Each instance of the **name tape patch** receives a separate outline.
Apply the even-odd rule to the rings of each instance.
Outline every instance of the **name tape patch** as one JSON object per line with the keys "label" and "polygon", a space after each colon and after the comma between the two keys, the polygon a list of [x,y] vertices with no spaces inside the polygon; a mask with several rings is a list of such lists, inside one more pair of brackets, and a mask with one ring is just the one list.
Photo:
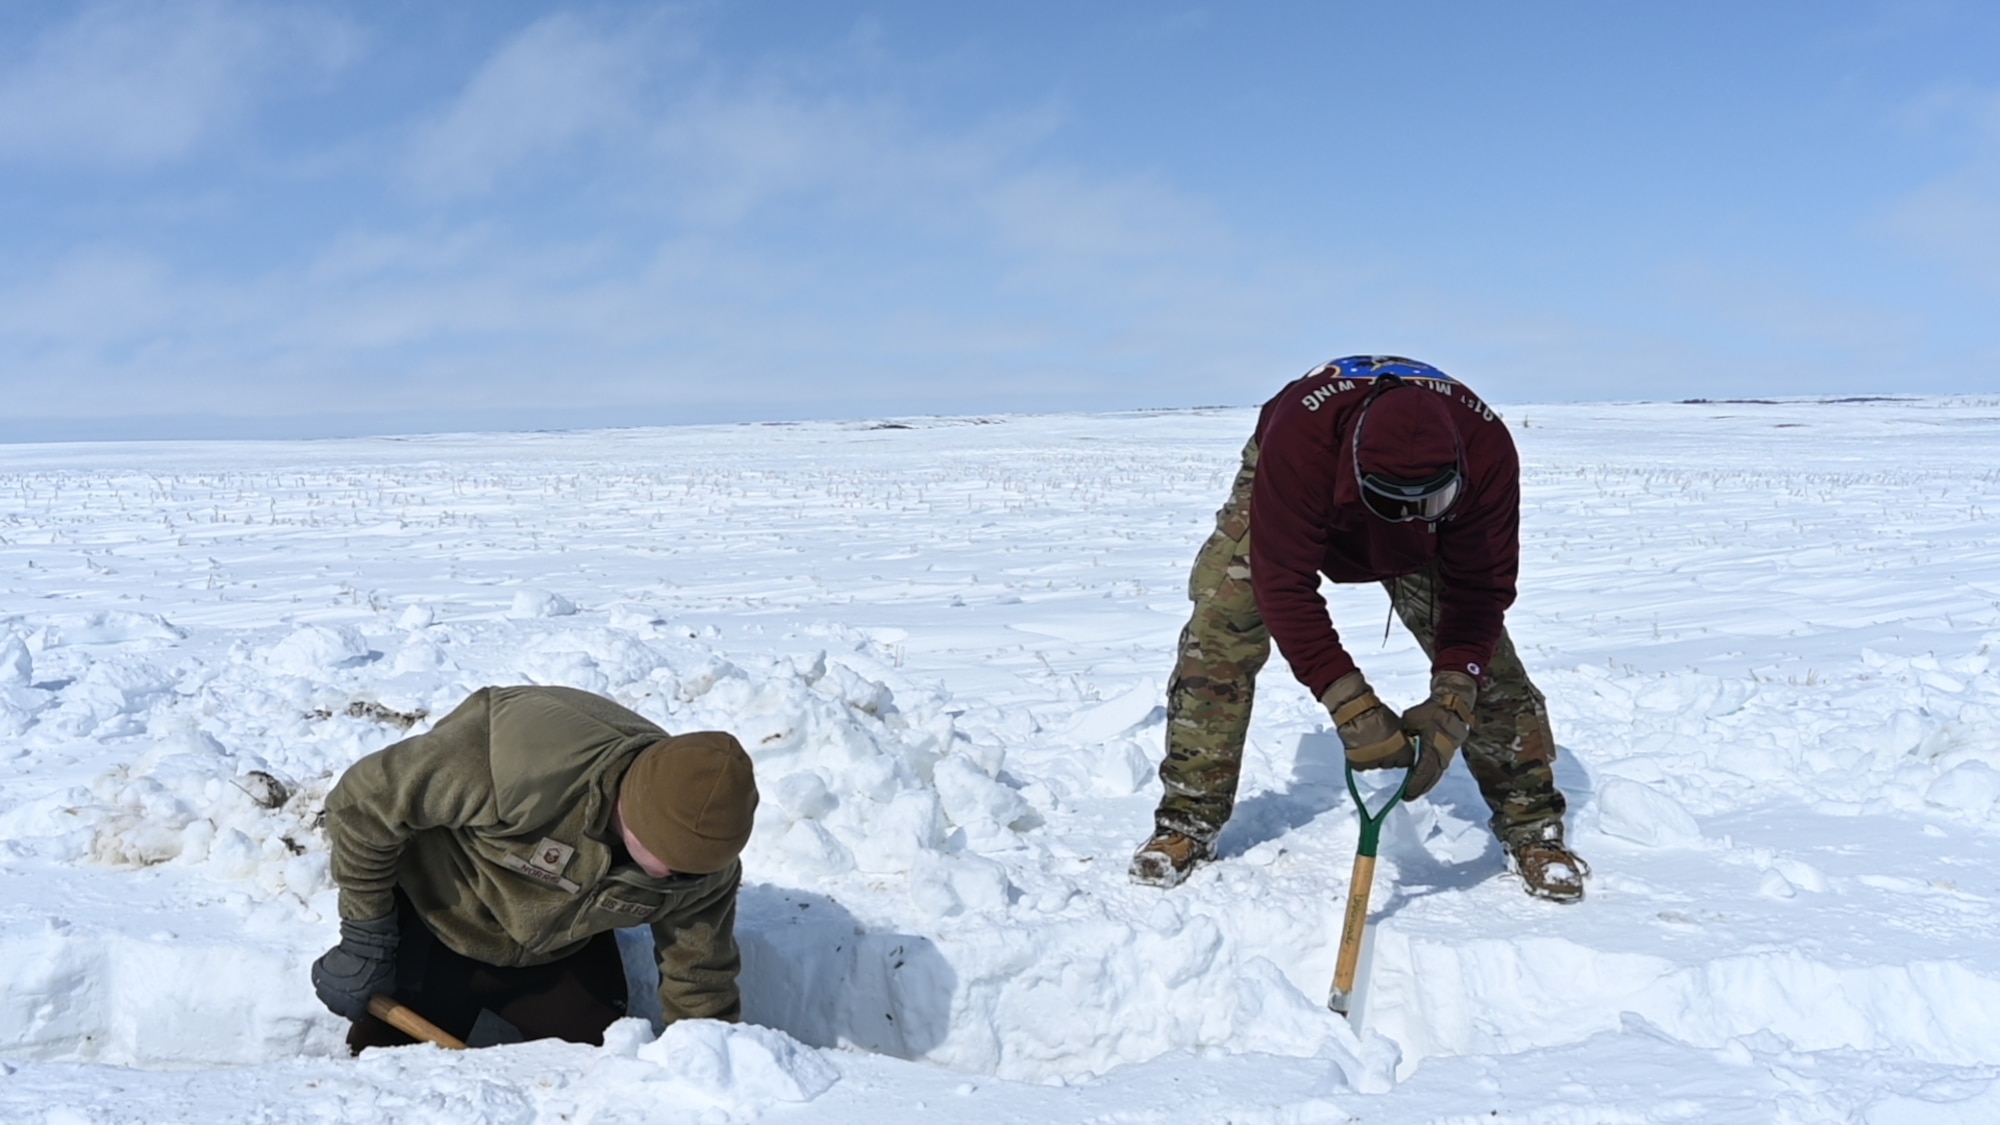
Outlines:
{"label": "name tape patch", "polygon": [[596,904],[598,908],[617,914],[638,918],[649,918],[659,909],[658,904],[647,904],[629,901],[607,896]]}
{"label": "name tape patch", "polygon": [[504,866],[518,874],[528,877],[546,886],[554,887],[572,895],[578,894],[581,889],[579,885],[555,872],[544,870],[518,855],[508,853],[501,861]]}

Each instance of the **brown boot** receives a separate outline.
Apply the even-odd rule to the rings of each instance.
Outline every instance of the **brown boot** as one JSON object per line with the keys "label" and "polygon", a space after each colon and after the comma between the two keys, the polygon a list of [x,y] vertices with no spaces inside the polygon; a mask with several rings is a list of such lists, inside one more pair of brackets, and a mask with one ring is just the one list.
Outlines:
{"label": "brown boot", "polygon": [[1512,867],[1522,880],[1525,892],[1531,896],[1562,903],[1578,903],[1584,896],[1584,880],[1590,873],[1589,865],[1566,846],[1559,825],[1551,833],[1510,844],[1507,849]]}
{"label": "brown boot", "polygon": [[1169,889],[1183,882],[1198,864],[1214,857],[1211,843],[1173,829],[1159,828],[1134,855],[1128,872],[1132,883]]}

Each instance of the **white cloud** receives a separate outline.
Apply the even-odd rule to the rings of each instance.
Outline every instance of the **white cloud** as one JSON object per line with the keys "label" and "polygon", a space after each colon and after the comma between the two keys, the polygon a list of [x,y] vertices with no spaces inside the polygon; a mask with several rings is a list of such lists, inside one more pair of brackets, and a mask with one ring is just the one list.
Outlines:
{"label": "white cloud", "polygon": [[[23,271],[0,297],[20,315],[0,314],[0,370],[78,394],[43,396],[42,410],[87,412],[116,387],[122,408],[285,413],[333,408],[371,386],[415,407],[463,401],[468,383],[495,406],[753,400],[759,373],[812,366],[827,375],[790,393],[787,410],[852,410],[895,401],[913,409],[1020,407],[1036,387],[1068,403],[1141,366],[1185,382],[1216,370],[1271,371],[1258,319],[1297,299],[1246,273],[1225,225],[1201,202],[1153,175],[1105,175],[1055,156],[1066,111],[1053,103],[964,119],[841,71],[726,67],[711,57],[677,69],[648,68],[677,49],[663,25],[616,27],[558,14],[511,36],[442,109],[417,127],[405,180],[453,201],[451,214],[328,231],[314,252],[248,276],[219,272],[190,257],[169,262],[103,252]],[[515,206],[514,187],[557,159],[585,190],[623,210],[568,236],[551,235]],[[1216,386],[1201,401],[1245,397]]]}
{"label": "white cloud", "polygon": [[743,95],[733,91],[712,90],[673,107],[657,121],[651,144],[666,166],[659,170],[692,221],[722,225],[740,221],[757,208],[788,195],[836,191],[848,196],[861,181],[892,174],[897,126],[891,111],[834,98],[811,103],[774,90]]}
{"label": "white cloud", "polygon": [[451,231],[441,235],[415,232],[355,231],[339,234],[307,263],[304,275],[309,282],[337,285],[363,282],[370,279],[399,274],[441,276],[466,269],[493,236],[489,229]]}
{"label": "white cloud", "polygon": [[632,131],[648,68],[678,53],[671,39],[652,23],[623,27],[597,27],[564,12],[537,21],[512,38],[475,74],[449,107],[417,129],[409,173],[420,189],[438,196],[474,195],[492,188],[498,178],[538,159],[550,158],[585,141],[610,139]]}
{"label": "white cloud", "polygon": [[339,69],[355,52],[359,39],[345,22],[313,10],[249,8],[217,2],[167,3],[108,2],[88,5],[66,22],[46,30],[19,49],[0,55],[0,157],[112,166],[149,166],[185,157],[249,113],[258,95],[275,83]]}
{"label": "white cloud", "polygon": [[1962,84],[1949,84],[1929,88],[1900,107],[1892,119],[1908,135],[1920,138],[1968,138],[1975,147],[1984,146],[1991,152],[2000,144],[2000,93]]}
{"label": "white cloud", "polygon": [[1185,257],[1191,250],[1220,251],[1229,242],[1222,223],[1197,201],[1150,177],[1115,179],[1065,170],[1031,170],[996,182],[987,189],[980,204],[1004,246],[1042,261],[1063,260],[1128,265],[1139,259]]}
{"label": "white cloud", "polygon": [[1890,216],[1893,229],[1921,251],[1949,264],[1992,289],[2000,292],[2000,169],[1971,170],[1924,186],[1899,202]]}
{"label": "white cloud", "polygon": [[1905,243],[1990,289],[2000,290],[2000,92],[1956,86],[1931,90],[1906,108],[1903,119],[1914,132],[1939,138],[1966,153],[1957,168],[1918,187],[1895,202],[1888,212],[1888,228]]}
{"label": "white cloud", "polygon": [[652,162],[641,171],[647,186],[693,225],[724,227],[752,218],[760,211],[799,204],[836,211],[874,211],[906,223],[928,217],[966,216],[980,191],[1036,160],[1040,146],[1061,128],[1062,111],[1048,106],[945,126],[926,126],[905,99],[861,93],[819,94],[768,78],[736,84],[712,80],[655,108],[640,150]]}
{"label": "white cloud", "polygon": [[124,337],[160,330],[174,320],[167,266],[150,257],[108,248],[84,248],[67,256],[46,273],[7,293],[0,305],[0,339],[14,339],[38,345],[102,341],[105,328],[112,325]]}
{"label": "white cloud", "polygon": [[0,384],[35,385],[38,409],[54,414],[120,410],[294,414],[350,408],[357,399],[444,415],[470,401],[523,413],[593,405],[652,419],[683,404],[728,401],[744,415],[1132,406],[1258,401],[1285,379],[1336,353],[1377,350],[1419,355],[1463,374],[1495,398],[1558,392],[1618,398],[1607,371],[1708,395],[1700,376],[1734,387],[1745,376],[1712,341],[1748,340],[1763,357],[1813,357],[1910,330],[1857,307],[1786,292],[1790,275],[1751,285],[1722,268],[1650,281],[1653,306],[1673,305],[1671,324],[1639,328],[1531,286],[1500,292],[1414,257],[1370,257],[1367,236],[1322,233],[1307,241],[1188,190],[1167,174],[1109,166],[1064,134],[1068,110],[1056,100],[980,115],[925,101],[909,82],[843,56],[817,68],[691,55],[668,22],[622,23],[601,14],[549,16],[511,36],[426,117],[392,135],[405,156],[380,175],[450,206],[365,209],[296,232],[310,249],[241,274],[187,252],[156,258],[101,250],[10,269],[0,295]]}

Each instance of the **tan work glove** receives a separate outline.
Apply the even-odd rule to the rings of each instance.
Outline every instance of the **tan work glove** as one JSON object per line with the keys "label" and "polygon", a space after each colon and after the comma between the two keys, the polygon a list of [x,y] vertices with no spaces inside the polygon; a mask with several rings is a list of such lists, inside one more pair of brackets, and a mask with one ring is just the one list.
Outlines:
{"label": "tan work glove", "polygon": [[1382,704],[1370,688],[1361,672],[1357,670],[1336,681],[1320,699],[1331,714],[1350,767],[1356,770],[1408,767],[1414,759],[1411,743],[1394,712]]}
{"label": "tan work glove", "polygon": [[1406,711],[1401,718],[1402,729],[1417,743],[1416,761],[1405,794],[1406,798],[1415,798],[1428,792],[1440,780],[1469,733],[1478,693],[1478,683],[1462,671],[1434,672],[1430,697]]}

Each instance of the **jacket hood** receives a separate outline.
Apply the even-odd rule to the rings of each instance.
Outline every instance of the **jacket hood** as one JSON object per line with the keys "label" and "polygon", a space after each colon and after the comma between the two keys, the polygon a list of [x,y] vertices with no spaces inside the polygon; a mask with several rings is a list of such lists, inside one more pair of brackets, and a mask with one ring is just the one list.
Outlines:
{"label": "jacket hood", "polygon": [[1356,458],[1363,472],[1405,480],[1423,480],[1462,462],[1461,442],[1451,416],[1449,397],[1415,384],[1389,387],[1366,404],[1354,435]]}

